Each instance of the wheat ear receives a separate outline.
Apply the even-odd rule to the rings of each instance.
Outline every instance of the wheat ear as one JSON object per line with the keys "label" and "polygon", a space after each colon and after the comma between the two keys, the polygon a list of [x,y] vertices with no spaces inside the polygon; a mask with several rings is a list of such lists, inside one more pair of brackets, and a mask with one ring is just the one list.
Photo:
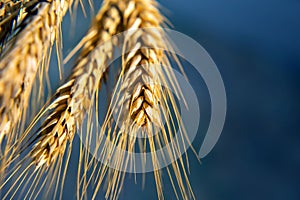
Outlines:
{"label": "wheat ear", "polygon": [[[36,197],[40,191],[35,187],[40,184],[50,186],[56,181],[55,191],[53,196],[56,196],[57,189],[61,174],[61,170],[64,156],[67,156],[62,174],[61,189],[62,190],[69,157],[71,150],[73,137],[77,127],[80,127],[83,118],[93,104],[93,99],[95,94],[98,89],[104,74],[107,62],[112,58],[113,52],[113,45],[109,40],[118,30],[120,25],[120,18],[119,9],[122,9],[122,3],[120,4],[116,1],[105,1],[102,8],[95,18],[93,23],[87,34],[83,39],[83,47],[70,76],[67,80],[56,92],[48,106],[41,111],[33,121],[19,141],[19,147],[16,148],[16,156],[25,154],[25,158],[19,163],[26,167],[24,159],[27,159],[27,172],[22,171],[22,177],[15,182],[7,194],[15,187],[19,184],[23,184],[24,176],[34,180],[33,186],[27,192],[26,197],[31,192],[37,192]],[[33,127],[46,113],[50,113],[37,132],[32,132]],[[34,168],[34,175],[27,173]],[[45,194],[50,194],[48,188]],[[10,176],[15,176],[13,171]],[[46,171],[46,175],[41,175]]]}
{"label": "wheat ear", "polygon": [[[50,115],[43,124],[37,136],[34,140],[38,141],[38,145],[35,147],[32,155],[36,158],[37,165],[40,166],[46,163],[50,166],[51,161],[56,159],[56,156],[65,145],[68,137],[69,142],[71,143],[76,127],[80,127],[84,115],[88,112],[93,103],[93,98],[100,84],[106,69],[107,62],[112,58],[113,50],[113,44],[108,40],[115,34],[119,27],[120,23],[120,17],[117,9],[114,9],[111,4],[107,5],[105,4],[96,18],[87,34],[83,40],[86,41],[69,78],[67,82],[57,90],[54,100],[47,109],[50,111]],[[50,151],[47,151],[47,146],[50,146]]]}
{"label": "wheat ear", "polygon": [[58,0],[44,1],[39,1],[35,0],[31,1],[23,0],[25,1],[7,1],[3,4],[13,4],[14,8],[12,13],[6,9],[8,15],[4,14],[1,22],[1,26],[7,24],[12,28],[9,33],[2,32],[8,40],[3,51],[0,56],[0,120],[0,137],[1,157],[0,161],[1,167],[1,179],[13,157],[13,146],[23,129],[23,125],[26,119],[26,113],[33,84],[38,70],[43,71],[49,63],[51,48],[56,38],[58,50],[60,45],[60,26],[63,16],[66,12],[71,1],[62,1]]}
{"label": "wheat ear", "polygon": [[[177,145],[187,139],[180,117],[179,111],[175,102],[175,98],[170,90],[163,87],[166,86],[173,88],[175,93],[183,98],[180,94],[180,89],[174,75],[170,69],[170,65],[167,53],[162,50],[171,50],[172,46],[169,43],[164,31],[161,29],[165,21],[157,8],[158,6],[156,2],[152,0],[129,0],[125,10],[123,14],[123,31],[128,30],[121,44],[123,53],[122,62],[122,69],[118,80],[109,110],[97,140],[99,144],[104,143],[104,147],[97,146],[95,152],[100,152],[100,159],[110,162],[116,169],[111,168],[107,165],[95,166],[92,169],[91,176],[97,174],[94,182],[96,185],[92,199],[96,198],[97,192],[105,177],[107,182],[106,199],[118,199],[125,177],[124,169],[134,169],[134,159],[133,154],[138,143],[141,151],[146,151],[146,146],[149,145],[151,154],[157,191],[159,199],[163,199],[162,181],[161,174],[159,167],[163,163],[158,163],[156,150],[161,148],[168,144],[174,137],[176,130],[176,126],[181,126],[181,141],[175,141]],[[194,198],[194,196],[187,176],[187,172],[182,158],[181,158],[171,164],[171,168],[174,172],[176,181],[182,198],[185,199]],[[181,157],[179,150],[179,145],[174,147],[167,146],[167,154],[162,156],[175,160],[177,156]],[[179,198],[176,187],[170,172],[169,167],[167,167],[167,171],[173,186],[175,194]],[[90,177],[87,181],[81,180],[85,192],[92,178]],[[146,139],[137,139],[139,133],[144,137],[147,135]],[[87,169],[94,163],[92,161],[85,165]],[[146,160],[143,156],[141,165],[145,166]],[[177,61],[176,55],[171,56]],[[166,125],[161,124],[165,119]],[[114,123],[120,127],[113,127]],[[103,136],[105,133],[107,137]]]}
{"label": "wheat ear", "polygon": [[[39,66],[46,67],[50,57],[51,48],[56,38],[57,40],[57,46],[60,46],[60,26],[62,19],[68,8],[70,1],[50,0],[52,1],[32,1],[23,4],[18,8],[20,9],[13,21],[7,21],[14,24],[13,36],[9,41],[1,55],[0,66],[0,97],[1,101],[0,106],[0,143],[2,143],[3,138],[7,135],[7,143],[11,143],[15,142],[16,133],[19,128],[22,116],[26,116],[25,112],[27,108],[32,86],[34,82]],[[26,2],[24,1],[19,1],[19,3]],[[18,18],[17,22],[15,18]]]}
{"label": "wheat ear", "polygon": [[[38,70],[42,68],[46,68],[49,60],[52,46],[56,40],[58,50],[61,46],[60,35],[60,27],[62,19],[72,1],[62,1],[58,0],[44,1],[25,1],[8,1],[4,2],[4,14],[2,11],[1,31],[3,27],[9,27],[1,32],[2,41],[8,42],[3,46],[5,47],[0,57],[0,120],[0,147],[3,152],[1,156],[1,174],[6,170],[14,155],[12,146],[16,143],[20,129],[21,124],[25,120],[28,103],[34,81]],[[7,9],[5,5],[13,4],[12,10]]]}

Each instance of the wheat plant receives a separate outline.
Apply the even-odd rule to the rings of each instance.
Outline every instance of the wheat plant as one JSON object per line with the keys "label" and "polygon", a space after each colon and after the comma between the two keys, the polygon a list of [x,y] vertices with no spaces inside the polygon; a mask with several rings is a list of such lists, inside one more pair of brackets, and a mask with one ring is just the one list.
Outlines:
{"label": "wheat plant", "polygon": [[[167,22],[158,9],[158,3],[153,0],[104,0],[101,8],[94,18],[88,31],[66,60],[75,55],[75,61],[70,75],[35,116],[22,132],[22,125],[26,123],[26,114],[33,85],[37,75],[39,79],[43,79],[44,71],[48,72],[49,62],[49,54],[55,41],[58,53],[58,62],[61,66],[61,21],[68,8],[72,5],[73,1],[35,1],[1,1],[0,20],[1,59],[0,64],[0,112],[2,120],[0,124],[1,164],[1,179],[0,187],[2,199],[18,197],[33,199],[40,197],[62,198],[63,189],[73,145],[73,140],[76,132],[88,142],[80,146],[80,155],[78,160],[77,199],[95,199],[101,186],[106,189],[105,199],[119,199],[126,172],[119,169],[135,168],[136,162],[132,155],[138,149],[142,152],[150,151],[158,199],[164,199],[161,172],[158,157],[174,160],[166,169],[177,199],[195,199],[188,179],[187,166],[179,151],[179,144],[188,141],[174,94],[184,100],[178,83],[171,69],[170,58],[182,69],[176,55],[165,51],[174,48],[163,29]],[[115,81],[112,92],[107,95],[108,104],[102,126],[92,131],[90,127],[93,126],[91,119],[94,114],[98,120],[99,105],[103,100],[100,91],[108,77],[114,77]],[[110,70],[116,50],[123,53],[116,73],[112,74]],[[181,136],[172,147],[167,145],[175,137],[178,127]],[[88,151],[85,146],[90,144],[91,140],[97,141],[94,152]],[[100,162],[92,155],[99,152],[100,160],[105,160],[116,168]],[[156,151],[166,146],[167,152],[159,156]],[[141,165],[146,166],[146,157],[142,157]],[[87,129],[82,128],[83,123],[87,123]],[[89,120],[83,121],[86,115]],[[78,1],[74,1],[77,8]],[[119,33],[123,37],[116,37]],[[75,53],[80,49],[79,55]],[[96,138],[92,135],[96,132]]]}

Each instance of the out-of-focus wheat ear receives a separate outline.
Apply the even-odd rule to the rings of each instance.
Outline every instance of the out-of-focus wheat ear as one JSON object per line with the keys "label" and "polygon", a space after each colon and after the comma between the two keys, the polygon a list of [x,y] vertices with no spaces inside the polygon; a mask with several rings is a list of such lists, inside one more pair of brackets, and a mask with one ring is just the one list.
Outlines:
{"label": "out-of-focus wheat ear", "polygon": [[[25,120],[26,112],[28,105],[28,101],[37,72],[40,66],[45,67],[48,63],[43,61],[49,60],[50,55],[49,53],[55,40],[59,34],[62,19],[68,8],[70,1],[50,0],[52,1],[15,1],[20,4],[18,16],[11,21],[6,18],[1,22],[9,21],[6,23],[12,23],[12,30],[4,50],[0,57],[0,120],[0,141],[3,154],[9,154],[7,148],[15,142],[18,135],[22,131],[20,126],[21,122]],[[5,136],[5,144],[2,143]]]}
{"label": "out-of-focus wheat ear", "polygon": [[[98,173],[95,180],[96,186],[93,197],[95,198],[98,190],[106,175],[107,188],[106,199],[117,199],[121,190],[125,174],[121,169],[134,169],[135,162],[133,155],[137,141],[139,142],[141,151],[146,151],[146,145],[150,148],[158,197],[160,199],[164,199],[162,185],[162,179],[160,170],[160,166],[165,163],[158,163],[157,150],[166,146],[168,152],[161,156],[174,161],[167,169],[168,174],[172,183],[175,194],[179,199],[179,194],[184,199],[194,198],[194,196],[187,175],[184,162],[179,151],[179,143],[187,142],[186,134],[174,96],[172,92],[168,87],[173,89],[173,91],[179,98],[184,99],[180,92],[180,88],[171,69],[167,51],[172,49],[162,27],[164,24],[164,18],[157,8],[157,3],[152,0],[129,0],[126,9],[123,14],[123,28],[128,31],[125,36],[122,46],[122,70],[118,80],[109,110],[99,135],[99,144],[105,142],[104,148],[100,149],[96,148],[95,152],[101,151],[100,160],[106,160],[117,169],[110,168],[106,165],[93,168],[92,176],[95,169],[99,169]],[[167,145],[174,138],[178,128],[175,127],[180,127],[180,141],[176,141],[174,146]],[[141,165],[145,166],[146,161],[143,156]],[[141,143],[140,136],[147,137]],[[171,168],[175,175],[175,179],[170,172]],[[112,122],[116,124],[116,128],[111,127]],[[176,188],[180,188],[178,193]],[[104,133],[108,136],[103,137]]]}
{"label": "out-of-focus wheat ear", "polygon": [[[93,104],[93,100],[100,84],[106,69],[107,62],[112,58],[113,52],[113,45],[110,40],[111,36],[115,34],[121,25],[121,17],[119,11],[113,2],[105,1],[103,7],[94,20],[87,34],[83,39],[83,46],[70,75],[66,82],[58,89],[48,105],[42,110],[32,122],[19,140],[18,145],[15,149],[14,154],[26,157],[19,162],[23,166],[31,166],[24,175],[20,168],[17,173],[11,172],[12,176],[16,176],[16,174],[22,175],[18,182],[22,183],[24,176],[33,177],[33,187],[27,186],[31,192],[37,190],[37,186],[48,195],[53,195],[54,199],[60,183],[60,197],[61,197],[66,172],[58,169],[67,169],[67,165],[62,167],[63,163],[68,163],[69,156],[66,156],[66,152],[71,152],[71,147],[75,132],[81,125],[84,116],[90,112],[90,109]],[[35,125],[45,116],[47,117],[37,131],[33,131]],[[10,194],[18,185],[15,181],[13,185],[6,195]],[[49,192],[50,188],[55,186],[55,193]],[[35,175],[29,174],[32,170]],[[25,165],[24,162],[30,163]]]}

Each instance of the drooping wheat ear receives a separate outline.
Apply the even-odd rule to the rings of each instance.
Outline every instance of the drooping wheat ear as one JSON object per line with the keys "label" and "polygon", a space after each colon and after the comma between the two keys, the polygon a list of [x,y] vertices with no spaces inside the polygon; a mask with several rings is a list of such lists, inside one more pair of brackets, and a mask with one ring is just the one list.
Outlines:
{"label": "drooping wheat ear", "polygon": [[[57,38],[57,47],[60,48],[60,27],[62,19],[68,8],[69,4],[72,0],[65,1],[57,0],[49,1],[17,1],[15,7],[17,13],[12,13],[3,20],[3,27],[7,24],[13,26],[13,30],[10,30],[11,36],[0,58],[0,120],[0,145],[5,135],[7,139],[6,144],[14,143],[20,126],[21,119],[26,120],[21,116],[25,116],[25,112],[27,108],[29,98],[31,91],[39,66],[46,67],[50,58],[50,54],[53,43]],[[4,154],[9,153],[4,150]]]}
{"label": "drooping wheat ear", "polygon": [[50,115],[43,124],[37,136],[34,140],[38,141],[36,146],[34,148],[32,155],[35,159],[38,166],[42,166],[46,162],[49,166],[53,160],[55,160],[60,151],[62,153],[67,140],[71,143],[76,127],[80,127],[84,115],[89,112],[90,108],[93,104],[93,98],[99,86],[107,66],[106,65],[108,61],[112,58],[113,50],[113,44],[109,39],[118,31],[120,24],[120,18],[119,11],[113,7],[109,0],[109,4],[104,5],[84,39],[85,43],[69,78],[67,82],[57,90],[54,100],[47,109],[50,111]]}
{"label": "drooping wheat ear", "polygon": [[[105,1],[102,8],[95,18],[93,23],[87,34],[82,41],[83,47],[68,79],[56,92],[50,104],[38,114],[19,141],[19,147],[16,148],[16,156],[25,152],[25,158],[19,162],[23,165],[25,159],[29,160],[27,162],[28,166],[21,175],[19,179],[13,183],[13,185],[6,194],[11,193],[13,188],[15,188],[25,180],[24,186],[28,183],[25,178],[35,180],[30,184],[35,186],[29,189],[26,195],[27,197],[29,193],[37,191],[36,185],[42,184],[42,186],[46,185],[43,181],[48,182],[48,187],[56,185],[53,197],[56,198],[56,192],[59,183],[61,186],[61,195],[67,167],[72,145],[72,141],[76,130],[81,125],[84,115],[89,112],[90,108],[93,104],[94,97],[100,85],[101,81],[106,69],[106,63],[113,57],[113,43],[109,40],[119,29],[121,25],[121,19],[120,10],[123,10],[123,4],[116,1]],[[32,132],[33,127],[47,112],[49,115],[37,132]],[[62,174],[62,181],[60,181],[60,173],[63,163],[64,155],[68,156],[65,160],[64,171]],[[27,156],[26,151],[27,148],[31,149]],[[34,168],[34,175],[29,173]],[[45,194],[50,194],[48,188]],[[13,171],[11,176],[16,176]]]}
{"label": "drooping wheat ear", "polygon": [[16,141],[21,131],[21,123],[24,124],[29,99],[34,81],[38,70],[42,70],[47,67],[50,56],[52,45],[57,41],[57,49],[60,49],[60,27],[62,19],[72,1],[72,0],[63,1],[57,0],[46,1],[36,0],[31,1],[27,0],[17,1],[5,1],[3,4],[1,26],[1,38],[4,43],[4,49],[0,56],[0,134],[1,157],[0,161],[1,167],[1,177],[8,164],[13,157],[12,148]]}
{"label": "drooping wheat ear", "polygon": [[[123,14],[123,30],[126,31],[124,41],[120,41],[122,48],[122,70],[118,80],[109,110],[97,140],[99,144],[106,144],[104,146],[98,145],[94,152],[100,152],[100,160],[106,160],[110,165],[93,166],[91,174],[96,174],[94,194],[92,198],[96,198],[97,192],[106,175],[107,186],[106,199],[117,199],[121,190],[125,175],[124,169],[135,169],[134,154],[137,144],[142,152],[146,151],[146,145],[150,148],[151,157],[154,171],[154,175],[159,200],[163,199],[162,180],[160,166],[167,163],[159,163],[157,151],[165,146],[168,152],[161,156],[172,161],[171,168],[177,178],[172,177],[168,166],[167,171],[173,186],[175,194],[179,198],[176,188],[179,188],[180,194],[183,199],[189,199],[194,197],[187,175],[184,162],[179,151],[179,144],[188,142],[180,116],[179,110],[175,101],[175,98],[170,89],[171,87],[178,98],[183,98],[179,87],[175,77],[171,69],[167,51],[172,48],[162,28],[165,21],[157,8],[158,6],[154,0],[129,0],[126,9]],[[180,133],[180,140],[175,142],[175,147],[167,144],[173,140],[178,129]],[[81,181],[85,192],[92,178],[85,179],[86,173],[84,177]],[[142,156],[142,166],[146,166],[146,156]],[[91,166],[93,162],[91,162],[83,166]],[[176,55],[172,55],[176,62],[177,60]],[[145,139],[140,139],[141,135]],[[112,124],[116,124],[115,128]]]}

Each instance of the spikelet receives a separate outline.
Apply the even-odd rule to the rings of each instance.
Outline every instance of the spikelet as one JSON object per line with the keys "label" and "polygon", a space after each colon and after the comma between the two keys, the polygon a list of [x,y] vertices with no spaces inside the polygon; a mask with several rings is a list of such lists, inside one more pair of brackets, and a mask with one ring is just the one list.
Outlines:
{"label": "spikelet", "polygon": [[[183,126],[181,122],[179,111],[175,102],[175,98],[170,90],[164,87],[172,87],[175,93],[180,97],[180,89],[171,69],[167,54],[164,50],[171,50],[171,46],[162,28],[164,25],[164,19],[157,8],[157,3],[152,0],[129,0],[123,15],[123,30],[126,31],[124,41],[119,41],[122,49],[122,69],[116,84],[111,103],[107,114],[102,126],[102,130],[97,138],[98,144],[93,153],[101,152],[97,155],[100,160],[105,161],[110,164],[97,165],[97,162],[93,160],[83,165],[85,173],[80,181],[82,188],[82,198],[93,178],[95,183],[94,192],[92,198],[96,198],[97,193],[105,178],[107,187],[106,194],[106,199],[118,199],[125,178],[126,170],[130,169],[134,171],[136,164],[143,166],[148,162],[152,163],[154,171],[154,176],[159,199],[164,199],[162,179],[160,170],[161,166],[168,163],[160,163],[159,156],[161,156],[167,160],[174,160],[170,167],[166,168],[175,193],[178,198],[189,199],[194,197],[187,175],[184,162],[182,158],[176,159],[181,156],[178,145],[187,142]],[[151,160],[146,160],[146,156],[142,156],[139,160],[143,163],[136,163],[134,153],[138,146],[140,151],[147,152],[147,146],[150,148]],[[178,126],[180,126],[180,139],[175,142],[175,146],[169,146],[168,143],[174,139]],[[158,155],[157,150],[162,148],[166,146],[167,151],[162,155]],[[170,170],[171,168],[176,178],[172,178]],[[90,176],[86,169],[90,169]],[[179,188],[179,196],[176,188]],[[172,55],[176,59],[176,55]],[[86,136],[90,138],[93,136]]]}
{"label": "spikelet", "polygon": [[[72,141],[77,127],[80,127],[84,114],[89,111],[93,103],[93,97],[98,89],[104,74],[107,62],[112,58],[113,52],[113,45],[110,41],[106,42],[114,34],[119,30],[121,16],[118,9],[122,9],[122,3],[116,5],[117,1],[106,1],[92,24],[91,28],[83,39],[83,47],[69,77],[63,85],[58,89],[48,105],[37,115],[18,142],[19,146],[15,149],[15,157],[26,155],[22,160],[14,166],[27,166],[23,171],[18,170],[18,173],[13,172],[7,177],[19,177],[5,194],[5,197],[9,196],[15,188],[22,184],[28,187],[26,198],[32,193],[36,193],[32,197],[37,197],[44,186],[44,194],[56,198],[59,185],[61,186],[60,197],[61,197],[66,170],[68,166],[68,160],[70,156],[72,145]],[[34,127],[43,116],[48,116],[36,133],[32,131]],[[26,181],[30,179],[34,180],[30,187]],[[6,182],[0,186],[5,188]],[[50,192],[54,185],[54,193]],[[64,170],[61,173],[62,165]],[[36,186],[42,185],[39,189]],[[62,175],[62,181],[59,180]]]}

